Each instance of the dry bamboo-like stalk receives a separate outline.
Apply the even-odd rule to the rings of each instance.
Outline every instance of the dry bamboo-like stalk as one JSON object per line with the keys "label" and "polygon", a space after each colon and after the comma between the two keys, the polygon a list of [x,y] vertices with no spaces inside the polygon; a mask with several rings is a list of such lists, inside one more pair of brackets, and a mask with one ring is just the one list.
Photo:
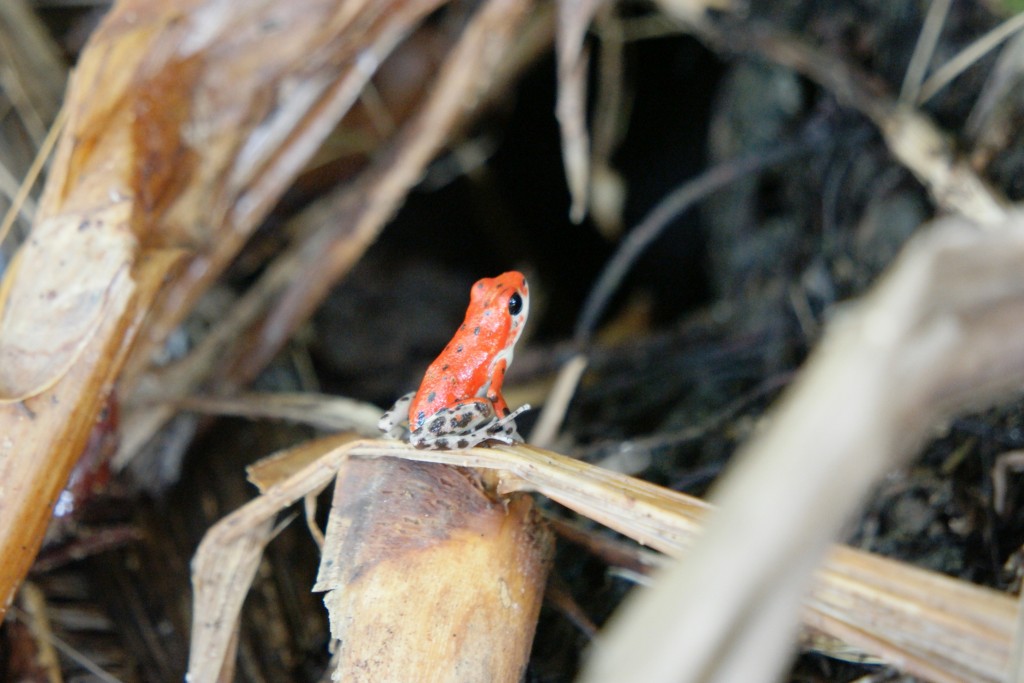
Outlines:
{"label": "dry bamboo-like stalk", "polygon": [[1012,596],[847,547],[833,547],[824,566],[818,570],[809,594],[804,601],[803,622],[870,653],[910,674],[938,683],[956,683],[960,681],[999,683],[1008,663],[1014,635],[1015,600]]}
{"label": "dry bamboo-like stalk", "polygon": [[545,589],[554,544],[527,494],[504,500],[490,497],[473,471],[391,459],[379,462],[350,460],[339,472],[315,591],[325,591],[333,639],[338,642],[334,660],[338,679],[348,681],[487,681],[517,683],[524,674]]}

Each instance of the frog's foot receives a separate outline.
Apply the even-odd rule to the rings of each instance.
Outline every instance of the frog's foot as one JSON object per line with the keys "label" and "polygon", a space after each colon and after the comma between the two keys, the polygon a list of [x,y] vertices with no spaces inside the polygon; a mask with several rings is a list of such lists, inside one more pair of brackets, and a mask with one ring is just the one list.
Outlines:
{"label": "frog's foot", "polygon": [[392,407],[383,414],[378,423],[378,428],[389,438],[401,440],[405,440],[409,433],[407,424],[409,407],[414,396],[413,391],[398,399]]}
{"label": "frog's foot", "polygon": [[491,439],[508,444],[521,443],[525,440],[519,435],[515,418],[530,409],[529,405],[525,404],[503,418],[495,421],[485,428],[486,435],[486,439]]}

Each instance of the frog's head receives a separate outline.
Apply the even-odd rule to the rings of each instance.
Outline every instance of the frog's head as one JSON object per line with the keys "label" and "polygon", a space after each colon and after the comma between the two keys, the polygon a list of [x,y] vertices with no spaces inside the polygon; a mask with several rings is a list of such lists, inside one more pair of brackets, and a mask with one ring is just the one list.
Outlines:
{"label": "frog's head", "polygon": [[511,362],[511,352],[522,332],[529,314],[529,291],[526,279],[522,274],[516,271],[510,271],[493,278],[485,278],[476,282],[471,291],[471,311],[475,311],[479,314],[487,334],[495,342],[494,346],[501,351],[507,351],[506,362]]}

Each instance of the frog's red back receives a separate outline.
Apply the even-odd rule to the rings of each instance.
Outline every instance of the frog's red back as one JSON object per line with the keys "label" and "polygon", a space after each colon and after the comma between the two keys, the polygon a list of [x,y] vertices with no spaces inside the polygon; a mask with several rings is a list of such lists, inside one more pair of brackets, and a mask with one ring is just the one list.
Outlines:
{"label": "frog's red back", "polygon": [[450,342],[429,367],[410,406],[409,415],[410,428],[414,429],[439,410],[476,397],[490,399],[499,417],[507,415],[508,409],[501,394],[505,371],[512,360],[514,348],[527,319],[529,307],[528,287],[525,277],[520,272],[510,271],[493,278],[483,278],[473,285],[469,304],[464,321]]}

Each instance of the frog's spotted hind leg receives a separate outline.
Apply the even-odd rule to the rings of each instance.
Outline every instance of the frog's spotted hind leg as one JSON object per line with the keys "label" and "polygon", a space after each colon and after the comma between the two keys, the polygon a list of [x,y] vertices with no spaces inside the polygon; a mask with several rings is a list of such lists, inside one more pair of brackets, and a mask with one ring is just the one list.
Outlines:
{"label": "frog's spotted hind leg", "polygon": [[455,449],[470,448],[491,439],[510,444],[523,441],[516,430],[515,417],[529,407],[525,406],[501,418],[497,418],[493,404],[487,398],[474,398],[437,411],[419,427],[411,431],[408,441],[418,448]]}
{"label": "frog's spotted hind leg", "polygon": [[409,431],[405,423],[407,422],[409,409],[415,392],[411,392],[398,399],[392,407],[383,414],[378,423],[378,428],[389,438],[404,440],[407,436]]}
{"label": "frog's spotted hind leg", "polygon": [[487,438],[496,440],[508,444],[521,443],[525,440],[519,435],[515,418],[531,408],[528,404],[524,404],[503,418],[486,427],[485,432]]}

